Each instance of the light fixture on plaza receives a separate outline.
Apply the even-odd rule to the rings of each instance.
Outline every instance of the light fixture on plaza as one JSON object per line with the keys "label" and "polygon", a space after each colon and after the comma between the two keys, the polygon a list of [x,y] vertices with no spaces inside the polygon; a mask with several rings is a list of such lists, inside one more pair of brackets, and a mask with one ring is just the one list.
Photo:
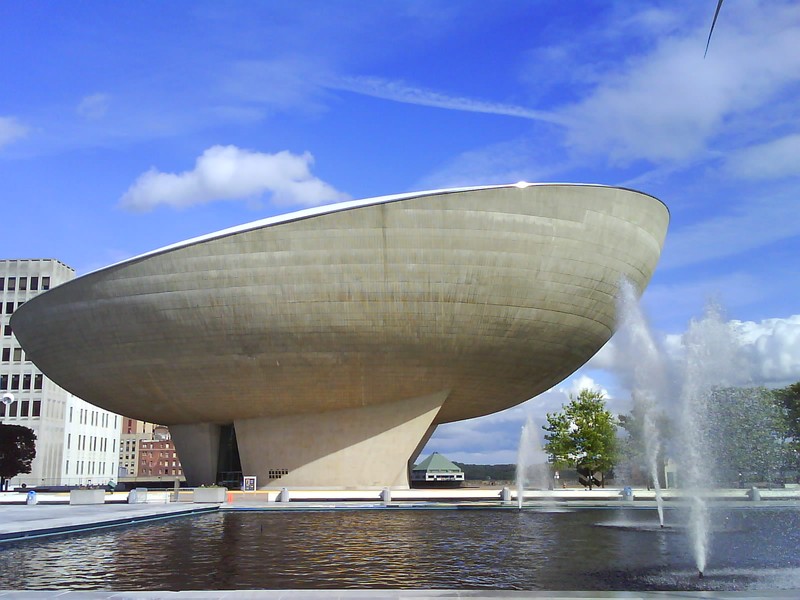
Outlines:
{"label": "light fixture on plaza", "polygon": [[1,400],[4,406],[3,418],[8,415],[8,409],[11,404],[15,401],[14,395],[10,393],[3,394],[3,395]]}

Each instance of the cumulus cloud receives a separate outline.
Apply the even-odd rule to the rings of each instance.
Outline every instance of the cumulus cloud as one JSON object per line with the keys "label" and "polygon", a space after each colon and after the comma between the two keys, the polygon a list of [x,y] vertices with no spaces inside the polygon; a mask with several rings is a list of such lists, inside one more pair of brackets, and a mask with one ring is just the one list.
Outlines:
{"label": "cumulus cloud", "polygon": [[[443,453],[453,460],[481,464],[514,463],[522,427],[529,415],[539,427],[546,422],[546,413],[556,412],[583,388],[602,392],[606,396],[608,409],[616,415],[630,411],[630,390],[621,389],[617,395],[611,393],[607,387],[584,370],[551,389],[525,403],[504,411],[483,417],[440,426],[425,449],[425,454],[435,451]],[[800,314],[785,318],[776,318],[759,321],[727,321],[734,334],[731,338],[739,344],[730,354],[746,361],[748,367],[742,375],[749,375],[750,380],[741,385],[765,385],[769,387],[781,387],[800,380]],[[654,333],[655,343],[663,354],[668,372],[676,376],[685,356],[685,333]],[[622,379],[630,368],[631,356],[618,352],[613,341],[584,369],[598,369]]]}
{"label": "cumulus cloud", "polygon": [[753,375],[758,383],[781,386],[800,381],[800,315],[794,315],[785,319],[769,319],[758,322],[748,321],[733,321],[732,326],[739,335],[743,348],[753,368]]}
{"label": "cumulus cloud", "polygon": [[100,119],[105,116],[109,108],[110,98],[109,94],[97,93],[85,97],[81,100],[76,109],[78,114],[83,117],[92,120]]}
{"label": "cumulus cloud", "polygon": [[759,144],[737,151],[731,155],[726,165],[727,173],[738,178],[754,180],[761,180],[776,179],[800,175],[800,134],[794,134],[778,138],[765,143]]}
{"label": "cumulus cloud", "polygon": [[[734,347],[730,349],[730,353],[741,366],[739,375],[742,381],[741,385],[762,385],[770,387],[781,387],[800,380],[800,315],[794,315],[786,318],[775,318],[758,321],[746,321],[732,320],[726,323],[730,327]],[[678,372],[679,366],[685,359],[686,342],[685,333],[672,333],[664,334],[654,333],[654,341],[663,354],[669,372]],[[620,374],[625,372],[629,367],[630,356],[626,356],[616,353],[608,353],[604,367],[610,371]]]}
{"label": "cumulus cloud", "polygon": [[153,168],[141,175],[120,199],[120,205],[127,210],[141,212],[150,210],[160,205],[182,208],[222,200],[253,200],[268,194],[274,203],[280,205],[317,205],[327,202],[347,200],[348,196],[338,191],[312,174],[313,156],[308,152],[298,155],[285,150],[274,154],[254,152],[233,146],[212,146],[197,158],[194,169],[180,173],[165,173]]}
{"label": "cumulus cloud", "polygon": [[13,117],[0,117],[0,148],[26,136],[28,132],[28,128],[17,119]]}
{"label": "cumulus cloud", "polygon": [[800,12],[793,5],[746,3],[727,12],[725,30],[715,32],[714,49],[705,60],[700,50],[707,26],[665,37],[646,55],[605,73],[602,79],[586,97],[561,111],[570,124],[566,143],[582,152],[607,155],[620,164],[640,159],[654,161],[682,161],[702,153],[710,139],[720,131],[723,124],[737,117],[745,118],[748,113],[800,80]]}
{"label": "cumulus cloud", "polygon": [[435,451],[445,454],[449,458],[460,462],[482,464],[496,464],[515,463],[521,429],[530,416],[535,425],[540,426],[546,423],[546,414],[558,411],[584,388],[603,392],[607,398],[611,399],[607,390],[592,378],[584,374],[576,374],[574,377],[526,402],[506,410],[479,418],[445,424],[439,427],[425,449],[423,456]]}

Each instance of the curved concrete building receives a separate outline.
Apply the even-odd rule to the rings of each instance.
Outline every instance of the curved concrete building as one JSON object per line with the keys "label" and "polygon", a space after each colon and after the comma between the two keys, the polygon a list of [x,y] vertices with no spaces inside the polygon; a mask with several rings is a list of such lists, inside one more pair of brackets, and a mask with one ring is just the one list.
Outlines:
{"label": "curved concrete building", "polygon": [[328,206],[259,221],[170,246],[87,274],[33,298],[14,313],[11,324],[27,355],[49,377],[75,395],[113,412],[169,425],[189,482],[212,483],[220,469],[220,444],[234,433],[242,472],[258,477],[259,487],[293,486],[368,487],[408,485],[408,466],[439,424],[488,414],[519,404],[560,382],[596,353],[613,334],[619,282],[625,276],[643,291],[659,258],[669,219],[666,207],[653,197],[632,190],[591,185],[521,184],[395,195]]}

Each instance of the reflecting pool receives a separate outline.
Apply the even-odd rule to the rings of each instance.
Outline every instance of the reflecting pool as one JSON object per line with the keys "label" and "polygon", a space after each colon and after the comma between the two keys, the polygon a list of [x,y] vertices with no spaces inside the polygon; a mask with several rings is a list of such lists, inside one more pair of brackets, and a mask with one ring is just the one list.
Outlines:
{"label": "reflecting pool", "polygon": [[680,509],[667,510],[667,528],[658,528],[656,511],[639,509],[587,509],[553,512],[531,510],[363,510],[314,512],[221,512],[97,532],[0,545],[0,571],[4,589],[207,590],[317,588],[437,588],[533,590],[667,590],[698,589],[719,590],[800,589],[800,508],[713,509],[710,558],[704,579],[699,579],[682,523],[686,517]]}

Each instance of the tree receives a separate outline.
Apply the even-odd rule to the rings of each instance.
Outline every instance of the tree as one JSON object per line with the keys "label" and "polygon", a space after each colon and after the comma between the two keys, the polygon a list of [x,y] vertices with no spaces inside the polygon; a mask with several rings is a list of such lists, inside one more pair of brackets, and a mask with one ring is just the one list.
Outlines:
{"label": "tree", "polygon": [[[672,437],[672,425],[663,411],[658,411],[642,402],[634,401],[631,412],[626,415],[619,415],[619,426],[627,433],[618,440],[618,459],[626,462],[635,469],[645,469],[632,474],[634,480],[639,479],[642,484],[651,482],[652,473],[648,472],[648,442],[647,435],[655,435],[657,452],[656,461],[656,469],[661,487],[666,487],[664,468],[666,459],[666,441]],[[652,427],[655,431],[646,431],[646,419],[651,418]]]}
{"label": "tree", "polygon": [[32,430],[26,427],[17,425],[0,425],[0,490],[5,489],[6,480],[14,477],[19,474],[31,473],[31,464],[36,455],[35,442],[36,436]]}
{"label": "tree", "polygon": [[544,437],[546,441],[545,450],[556,468],[575,467],[581,475],[585,473],[590,490],[594,484],[604,485],[604,475],[601,481],[595,480],[595,473],[605,473],[613,467],[616,451],[616,426],[613,416],[605,407],[605,401],[602,393],[584,389],[578,395],[577,399],[571,397],[570,401],[560,412],[547,414],[547,424],[542,428],[547,432]]}
{"label": "tree", "polygon": [[788,444],[786,458],[786,466],[795,472],[799,482],[800,480],[800,381],[781,389],[774,390],[774,393],[782,409],[786,426],[786,436],[788,440]]}
{"label": "tree", "polygon": [[716,388],[711,391],[707,404],[707,412],[700,432],[704,439],[704,444],[716,466],[717,478],[723,481],[773,481],[785,462],[787,435],[786,421],[780,403],[773,392],[763,387],[748,388]]}

